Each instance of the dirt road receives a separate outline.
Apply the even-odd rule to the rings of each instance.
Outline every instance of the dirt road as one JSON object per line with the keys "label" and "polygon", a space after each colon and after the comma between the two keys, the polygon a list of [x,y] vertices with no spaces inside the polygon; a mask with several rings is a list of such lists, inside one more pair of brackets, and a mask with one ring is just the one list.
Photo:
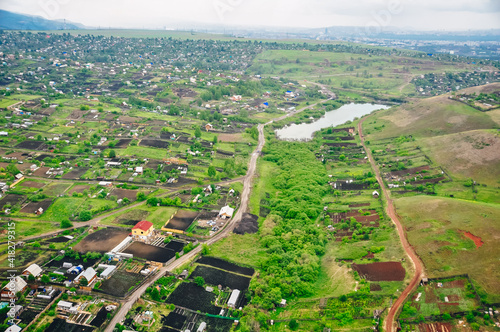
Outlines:
{"label": "dirt road", "polygon": [[362,123],[369,117],[363,117],[358,124],[358,131],[362,145],[365,150],[371,165],[376,175],[376,177],[387,203],[386,212],[396,226],[400,240],[404,249],[414,266],[415,272],[408,286],[404,290],[393,304],[388,313],[384,327],[386,332],[396,331],[395,316],[408,296],[418,285],[423,275],[423,265],[408,241],[402,225],[397,216],[389,191],[385,186],[380,175],[380,171],[375,162],[371,153],[371,150],[366,148],[362,131]]}

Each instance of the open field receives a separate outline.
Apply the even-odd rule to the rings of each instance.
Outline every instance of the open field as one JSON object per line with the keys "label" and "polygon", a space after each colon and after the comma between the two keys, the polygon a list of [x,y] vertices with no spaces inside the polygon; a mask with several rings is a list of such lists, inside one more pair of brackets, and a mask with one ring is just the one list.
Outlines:
{"label": "open field", "polygon": [[[429,277],[443,277],[466,273],[488,293],[488,299],[495,302],[500,298],[500,285],[498,281],[500,277],[500,271],[496,268],[497,262],[500,258],[497,243],[500,236],[500,209],[497,205],[474,202],[469,202],[459,199],[420,196],[396,199],[395,203],[397,210],[406,229],[409,241],[414,247],[424,264]],[[477,249],[473,240],[465,236],[462,232],[469,232],[485,243]]]}
{"label": "open field", "polygon": [[112,228],[106,228],[94,232],[88,235],[73,248],[75,251],[84,252],[97,252],[104,253],[109,251],[112,249],[122,241],[129,235],[130,231],[124,229]]}

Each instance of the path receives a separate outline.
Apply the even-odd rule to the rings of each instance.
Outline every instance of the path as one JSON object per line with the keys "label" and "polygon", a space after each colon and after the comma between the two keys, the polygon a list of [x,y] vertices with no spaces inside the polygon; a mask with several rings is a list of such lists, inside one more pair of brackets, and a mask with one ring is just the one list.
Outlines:
{"label": "path", "polygon": [[387,202],[386,212],[396,226],[401,243],[407,255],[414,265],[415,272],[409,284],[390,308],[388,315],[385,321],[385,331],[388,332],[396,331],[395,321],[395,317],[401,307],[408,296],[418,285],[423,275],[423,267],[419,258],[407,240],[405,232],[396,214],[393,202],[390,196],[390,192],[385,186],[380,175],[380,171],[375,162],[371,153],[371,150],[366,148],[362,131],[362,124],[368,117],[368,116],[361,119],[358,124],[358,131],[362,145],[367,155],[371,165],[375,173],[382,192]]}

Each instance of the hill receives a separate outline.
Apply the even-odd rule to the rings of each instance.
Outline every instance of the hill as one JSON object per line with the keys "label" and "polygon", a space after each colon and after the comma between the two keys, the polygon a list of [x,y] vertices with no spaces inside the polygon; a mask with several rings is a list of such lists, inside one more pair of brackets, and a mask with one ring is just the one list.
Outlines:
{"label": "hill", "polygon": [[40,16],[35,16],[15,13],[3,10],[0,10],[0,29],[13,30],[50,30],[73,29],[79,29],[86,28],[81,24],[51,20],[46,19]]}

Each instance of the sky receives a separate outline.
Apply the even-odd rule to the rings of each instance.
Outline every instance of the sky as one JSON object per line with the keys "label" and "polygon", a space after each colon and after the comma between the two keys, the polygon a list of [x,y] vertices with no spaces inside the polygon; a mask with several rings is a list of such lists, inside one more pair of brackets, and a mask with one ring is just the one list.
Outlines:
{"label": "sky", "polygon": [[0,0],[0,9],[26,14],[41,16],[48,19],[63,19],[93,27],[145,28],[150,29],[177,28],[196,28],[204,24],[215,24],[231,27],[255,26],[313,28],[336,26],[358,26],[373,29],[382,29],[389,26],[404,29],[429,30],[461,30],[500,29],[500,0],[144,0],[140,1],[134,0]]}

